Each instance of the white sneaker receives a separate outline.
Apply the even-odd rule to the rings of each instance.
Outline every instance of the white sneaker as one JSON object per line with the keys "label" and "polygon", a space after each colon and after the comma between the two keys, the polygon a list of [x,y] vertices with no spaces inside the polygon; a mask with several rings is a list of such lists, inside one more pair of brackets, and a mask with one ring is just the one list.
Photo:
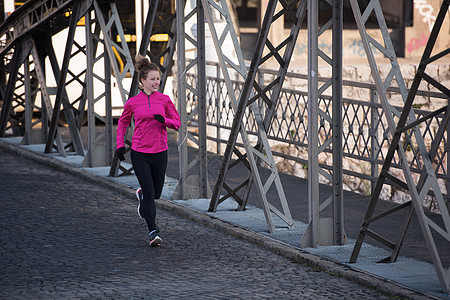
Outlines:
{"label": "white sneaker", "polygon": [[157,246],[161,244],[162,240],[159,236],[158,233],[159,233],[158,230],[153,230],[149,235],[149,242],[150,246]]}
{"label": "white sneaker", "polygon": [[136,196],[138,199],[138,209],[137,207],[138,215],[142,218],[144,218],[143,208],[141,204],[142,204],[143,198],[143,192],[141,188],[139,188],[136,192]]}

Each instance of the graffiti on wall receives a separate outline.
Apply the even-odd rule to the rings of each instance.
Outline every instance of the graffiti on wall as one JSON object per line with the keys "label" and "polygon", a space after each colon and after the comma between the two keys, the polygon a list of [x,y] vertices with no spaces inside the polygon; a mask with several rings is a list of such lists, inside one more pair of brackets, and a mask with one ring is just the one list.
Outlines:
{"label": "graffiti on wall", "polygon": [[355,39],[350,45],[349,47],[352,52],[353,55],[356,55],[360,57],[365,56],[365,52],[363,44],[361,40],[357,40]]}
{"label": "graffiti on wall", "polygon": [[[318,48],[322,51],[328,55],[331,55],[332,53],[332,45],[328,43],[321,41],[323,42],[318,43]],[[297,44],[295,47],[295,54],[298,55],[307,54],[307,45],[305,44]]]}
{"label": "graffiti on wall", "polygon": [[428,24],[429,31],[431,32],[432,29],[436,19],[436,16],[433,15],[434,9],[432,5],[428,3],[427,4],[427,0],[414,0],[414,6],[416,10],[418,10],[419,14],[423,17],[422,21],[427,24]]}
{"label": "graffiti on wall", "polygon": [[306,54],[307,45],[305,44],[296,44],[295,47],[294,51],[294,55],[299,55]]}
{"label": "graffiti on wall", "polygon": [[419,35],[421,36],[416,38],[411,38],[409,42],[407,43],[406,48],[409,53],[410,53],[413,51],[417,50],[421,47],[426,46],[428,39],[428,38],[423,32]]}
{"label": "graffiti on wall", "polygon": [[[364,47],[362,40],[355,39],[350,45],[349,48],[353,55],[358,55],[356,56],[362,57],[366,56],[365,50]],[[376,55],[381,54],[381,51],[376,48],[372,45],[371,44],[371,48],[373,55]]]}
{"label": "graffiti on wall", "polygon": [[[414,0],[414,7],[420,17],[421,21],[427,25],[429,31],[431,32],[432,29],[436,20],[435,10],[430,2],[434,0]],[[418,50],[425,46],[430,35],[426,32],[421,32],[419,33],[415,33],[416,36],[411,38],[406,44],[406,49],[410,54],[414,51]],[[354,39],[348,44],[346,43],[344,50],[344,57],[346,53],[350,56],[365,57],[365,52],[362,41],[359,39]],[[307,50],[308,48],[306,44],[297,44],[294,51],[294,55],[302,56],[307,55]],[[328,55],[331,55],[332,51],[332,47],[331,43],[321,41],[318,46],[321,50]],[[383,55],[380,51],[374,47],[372,47],[373,55]],[[450,7],[449,9],[449,15],[450,13]]]}

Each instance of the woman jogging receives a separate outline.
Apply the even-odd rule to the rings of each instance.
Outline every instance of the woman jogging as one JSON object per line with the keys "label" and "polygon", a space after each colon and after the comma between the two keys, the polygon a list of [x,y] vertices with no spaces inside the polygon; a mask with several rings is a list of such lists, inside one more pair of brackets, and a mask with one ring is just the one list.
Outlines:
{"label": "woman jogging", "polygon": [[141,188],[136,191],[139,202],[138,210],[139,216],[145,218],[149,231],[150,246],[158,246],[162,240],[159,235],[159,230],[156,224],[156,209],[155,200],[160,197],[164,184],[168,155],[167,133],[166,127],[177,130],[180,126],[180,117],[169,96],[158,92],[160,81],[160,73],[158,67],[147,59],[141,56],[137,56],[135,66],[138,73],[138,79],[142,89],[139,94],[131,98],[125,103],[123,112],[118,122],[116,142],[117,146],[116,155],[121,161],[125,160],[125,135],[130,122],[134,117],[135,127],[132,138],[131,157],[133,168]]}

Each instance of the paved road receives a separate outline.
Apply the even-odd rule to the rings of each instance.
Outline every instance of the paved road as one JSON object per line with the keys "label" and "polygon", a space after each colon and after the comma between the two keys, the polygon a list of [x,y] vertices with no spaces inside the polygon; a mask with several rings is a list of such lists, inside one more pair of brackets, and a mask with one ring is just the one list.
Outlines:
{"label": "paved road", "polygon": [[155,249],[147,245],[147,234],[144,221],[137,216],[135,200],[77,176],[62,172],[0,150],[0,228],[0,299],[88,299],[93,298],[134,299],[262,299],[266,298],[297,299],[387,299],[390,298],[369,288],[289,260],[251,244],[161,210],[157,220],[161,229],[163,244]]}

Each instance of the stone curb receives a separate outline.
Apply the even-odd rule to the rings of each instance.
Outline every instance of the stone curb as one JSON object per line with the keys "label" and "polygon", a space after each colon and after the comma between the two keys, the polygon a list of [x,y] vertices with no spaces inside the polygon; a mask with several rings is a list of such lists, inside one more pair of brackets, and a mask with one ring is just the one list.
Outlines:
{"label": "stone curb", "polygon": [[[360,271],[352,269],[351,267],[312,255],[292,246],[264,235],[249,230],[233,224],[202,213],[164,199],[161,199],[157,201],[157,207],[174,214],[202,225],[207,226],[256,245],[298,263],[302,263],[332,274],[375,289],[381,292],[394,296],[405,297],[409,299],[440,299],[405,287],[386,279]],[[135,191],[131,188],[127,186],[90,173],[84,170],[61,161],[32,151],[10,143],[0,140],[0,149],[1,149],[46,165],[61,171],[72,174],[114,190],[121,194],[134,199],[135,195]]]}

